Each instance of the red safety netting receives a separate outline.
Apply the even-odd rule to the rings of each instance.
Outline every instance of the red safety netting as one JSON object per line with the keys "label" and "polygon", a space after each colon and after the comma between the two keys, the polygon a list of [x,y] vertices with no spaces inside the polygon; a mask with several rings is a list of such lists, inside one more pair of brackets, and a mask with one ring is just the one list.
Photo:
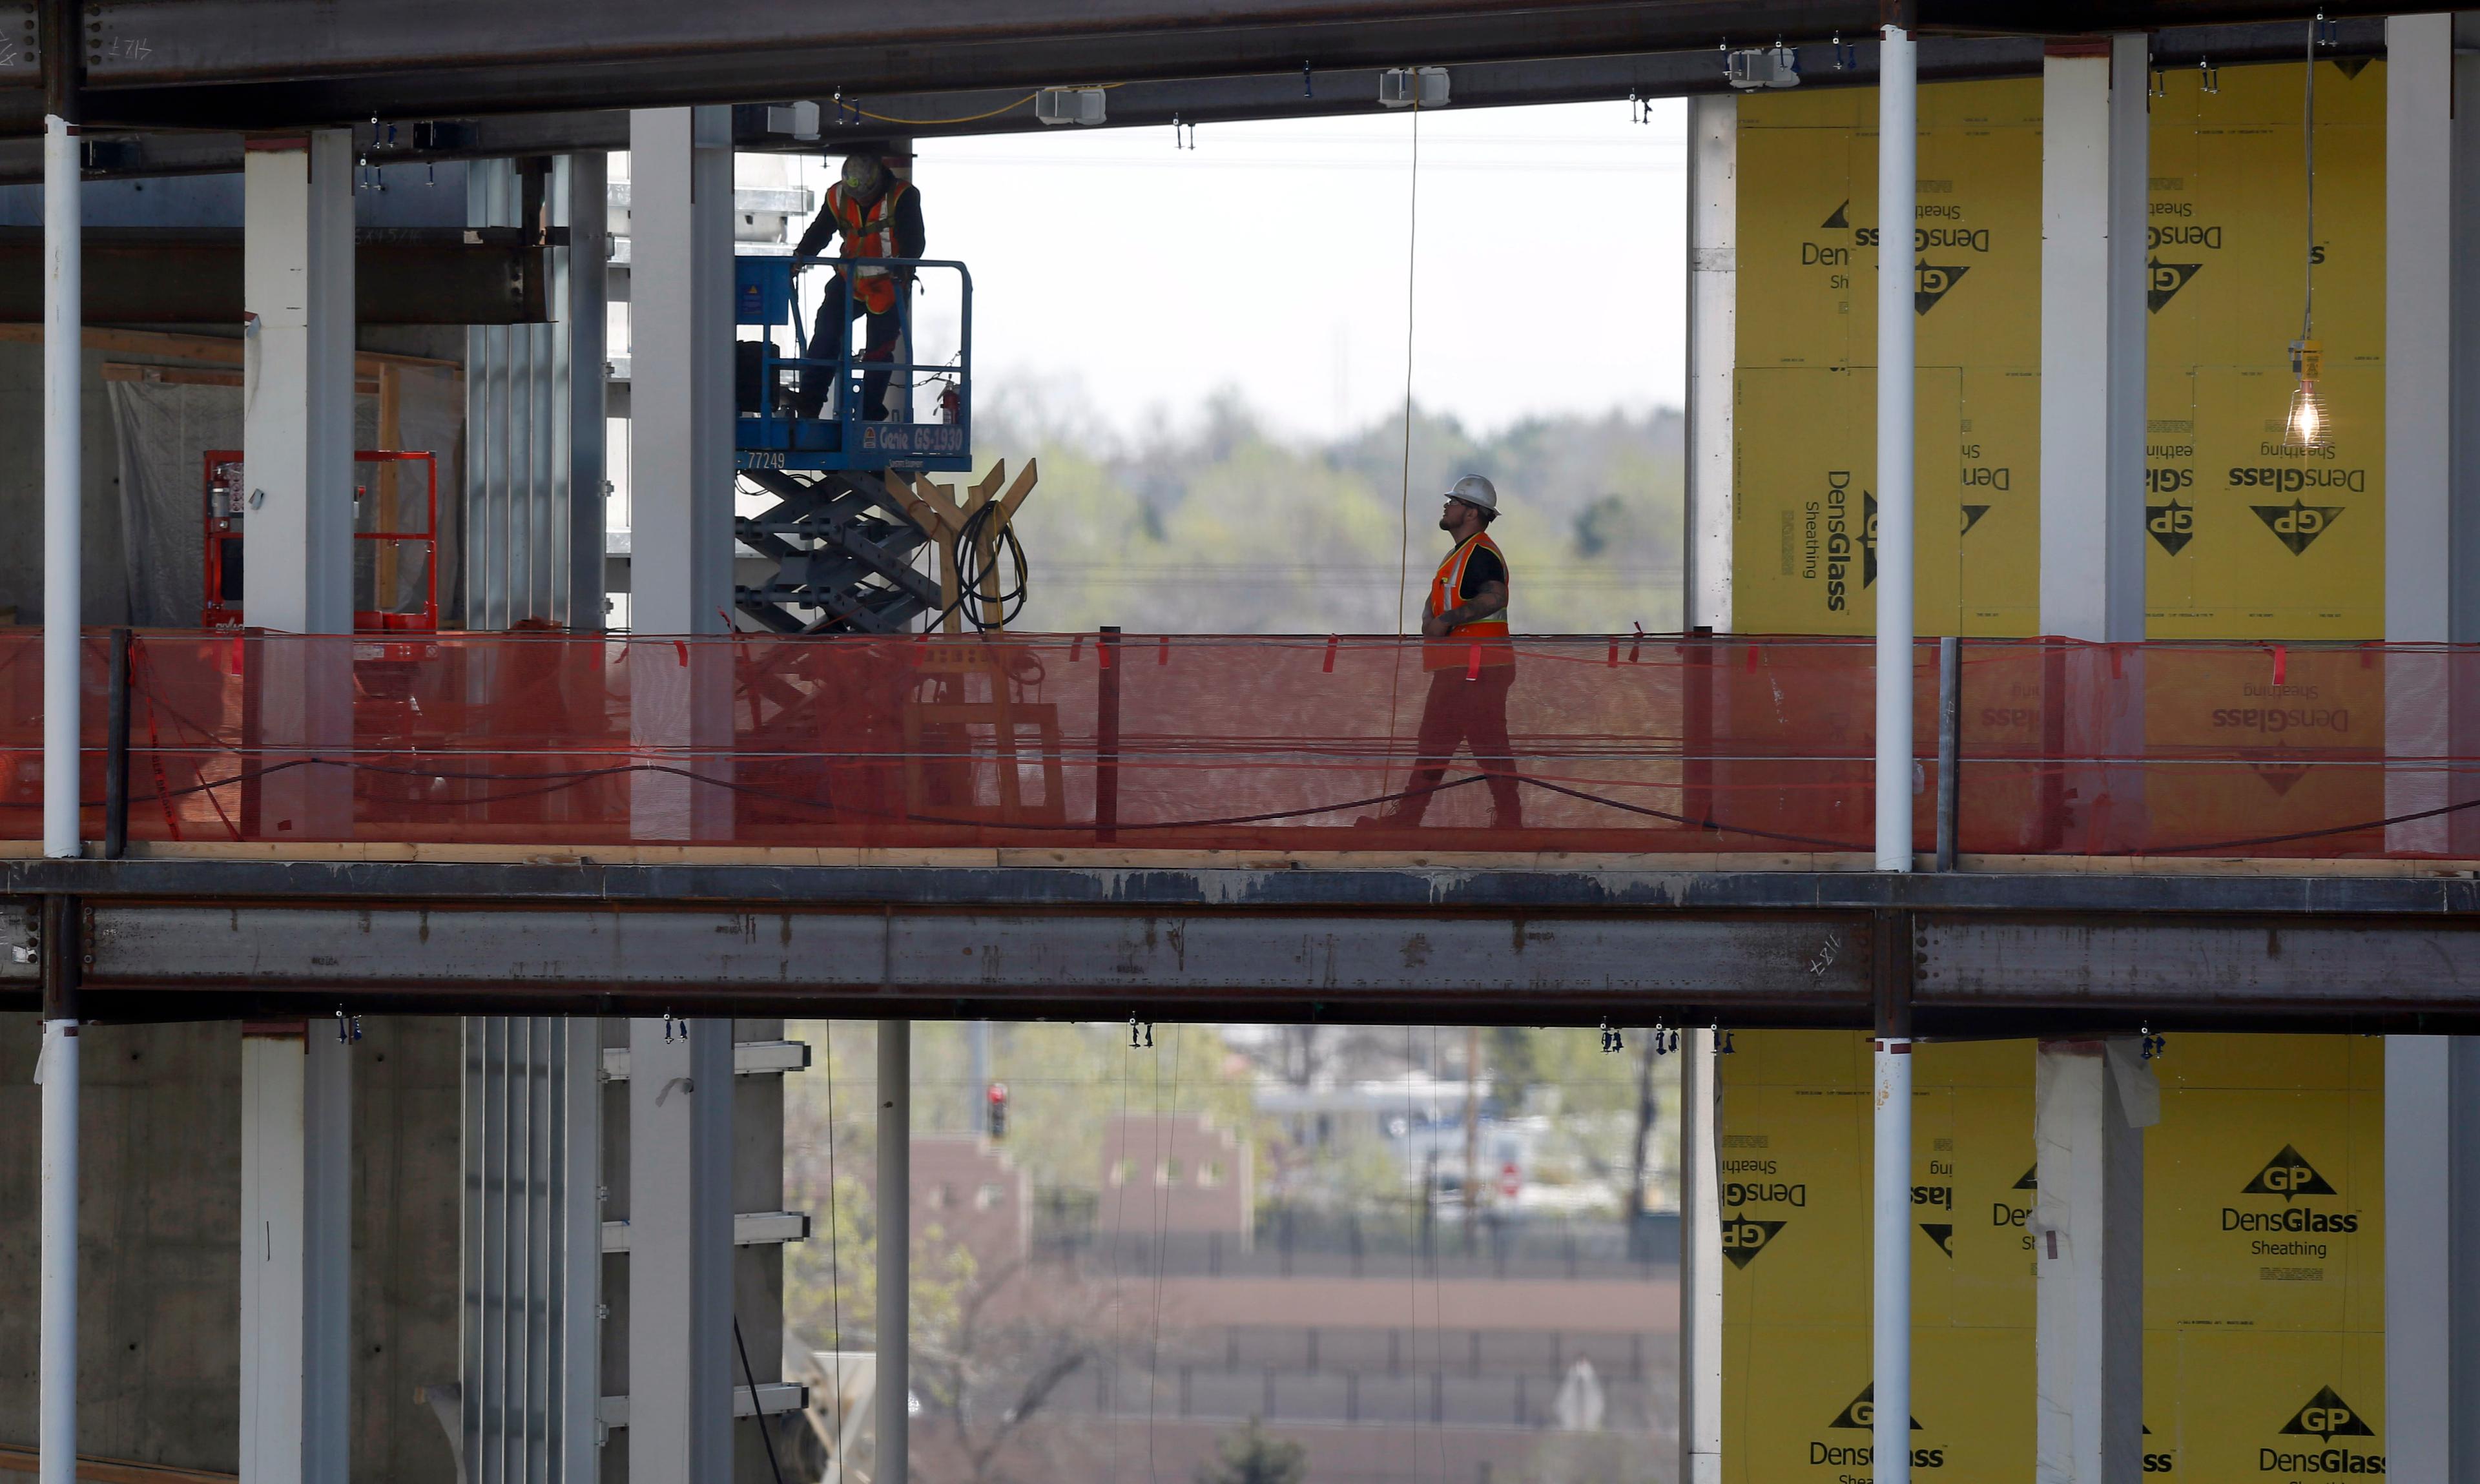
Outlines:
{"label": "red safety netting", "polygon": [[[1656,637],[1517,639],[1511,670],[1437,651],[1447,669],[1427,671],[1420,639],[1086,636],[632,639],[527,634],[395,639],[142,632],[129,646],[128,834],[136,840],[452,842],[493,845],[1033,846],[1531,852],[1861,852],[1872,843],[1873,647],[1865,639]],[[1971,641],[1962,651],[1958,841],[1963,852],[2312,857],[2480,857],[2480,650],[2393,646]],[[36,838],[41,788],[39,636],[24,629],[0,640],[0,833]],[[94,634],[85,663],[87,834],[100,835],[107,777],[110,638]],[[1932,848],[1938,745],[1937,647],[1927,641],[1916,655],[1916,841]],[[1488,729],[1503,709],[1513,780],[1477,769],[1469,736],[1434,782],[1415,765],[1445,735]]]}

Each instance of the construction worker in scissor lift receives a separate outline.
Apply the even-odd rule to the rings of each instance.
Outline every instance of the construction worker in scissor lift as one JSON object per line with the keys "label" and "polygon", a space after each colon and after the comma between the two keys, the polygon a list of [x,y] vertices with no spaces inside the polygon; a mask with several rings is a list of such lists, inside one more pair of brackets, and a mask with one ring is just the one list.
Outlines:
{"label": "construction worker in scissor lift", "polygon": [[[822,208],[795,246],[795,261],[824,256],[830,239],[841,236],[840,259],[921,258],[926,243],[919,194],[909,181],[896,177],[881,148],[865,145],[846,155],[839,180],[828,190]],[[911,270],[878,264],[837,265],[822,296],[806,356],[832,363],[839,359],[854,318],[867,319],[863,362],[891,363],[902,327],[898,297],[911,289]],[[829,395],[833,373],[815,368],[803,371],[797,416],[817,418]],[[865,371],[862,395],[865,420],[881,422],[890,415],[884,404],[890,371]]]}

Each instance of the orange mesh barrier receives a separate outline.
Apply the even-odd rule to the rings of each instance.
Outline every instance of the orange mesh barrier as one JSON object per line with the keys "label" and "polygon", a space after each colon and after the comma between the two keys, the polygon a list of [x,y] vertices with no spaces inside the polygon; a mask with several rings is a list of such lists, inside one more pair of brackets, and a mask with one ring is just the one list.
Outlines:
{"label": "orange mesh barrier", "polygon": [[[1871,839],[1872,646],[1863,639],[1654,637],[1519,639],[1515,665],[1425,670],[1418,639],[1009,636],[1003,637],[607,639],[525,634],[389,639],[147,632],[131,646],[128,834],[138,840],[346,840],[546,845],[1009,846],[1622,852],[1864,852]],[[1966,853],[2480,857],[2480,770],[2469,755],[2480,651],[2439,648],[1973,641],[1963,651],[1959,842]],[[17,840],[37,837],[40,790],[39,635],[0,635],[0,829]],[[1936,646],[1925,642],[1916,671],[1916,840],[1931,848],[1937,746]],[[88,640],[85,780],[89,837],[102,833],[108,638]],[[1477,769],[1502,713],[1509,765]],[[1456,741],[1442,774],[1418,765]]]}

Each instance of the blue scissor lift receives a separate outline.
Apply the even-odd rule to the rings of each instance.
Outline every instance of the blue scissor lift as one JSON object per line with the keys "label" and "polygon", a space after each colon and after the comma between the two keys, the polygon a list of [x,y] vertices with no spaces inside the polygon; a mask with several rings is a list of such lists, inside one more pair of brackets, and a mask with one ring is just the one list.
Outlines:
{"label": "blue scissor lift", "polygon": [[[775,499],[766,512],[735,520],[737,541],[777,563],[777,574],[762,586],[736,588],[736,608],[777,632],[896,632],[941,605],[940,580],[911,565],[927,538],[888,489],[897,472],[962,472],[971,468],[971,280],[962,262],[925,259],[808,258],[747,255],[736,258],[736,321],[760,328],[759,338],[736,342],[736,467],[740,478]],[[882,270],[896,276],[898,334],[890,361],[869,361],[852,350],[856,322],[812,345],[794,284],[804,268],[816,272]],[[960,335],[954,361],[931,365],[913,360],[915,279],[949,273],[959,285]],[[916,390],[925,382],[944,383],[930,421],[915,421]],[[817,417],[799,417],[803,376],[826,382]],[[865,378],[885,373],[890,408],[864,406]]]}

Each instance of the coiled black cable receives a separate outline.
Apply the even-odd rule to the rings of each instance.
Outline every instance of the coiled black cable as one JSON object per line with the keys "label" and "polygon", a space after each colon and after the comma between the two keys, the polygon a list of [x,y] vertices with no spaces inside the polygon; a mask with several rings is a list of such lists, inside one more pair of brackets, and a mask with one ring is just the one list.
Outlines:
{"label": "coiled black cable", "polygon": [[1004,560],[1013,565],[1013,585],[1002,588],[995,597],[1000,611],[995,619],[989,616],[985,603],[991,600],[979,591],[992,569],[985,555],[986,539],[1002,502],[994,499],[981,504],[967,518],[955,539],[958,597],[930,621],[933,628],[949,614],[961,611],[977,631],[989,631],[1012,625],[1024,609],[1029,584],[1028,563],[1012,523],[998,527],[995,540],[988,543],[994,559],[1004,551]]}

